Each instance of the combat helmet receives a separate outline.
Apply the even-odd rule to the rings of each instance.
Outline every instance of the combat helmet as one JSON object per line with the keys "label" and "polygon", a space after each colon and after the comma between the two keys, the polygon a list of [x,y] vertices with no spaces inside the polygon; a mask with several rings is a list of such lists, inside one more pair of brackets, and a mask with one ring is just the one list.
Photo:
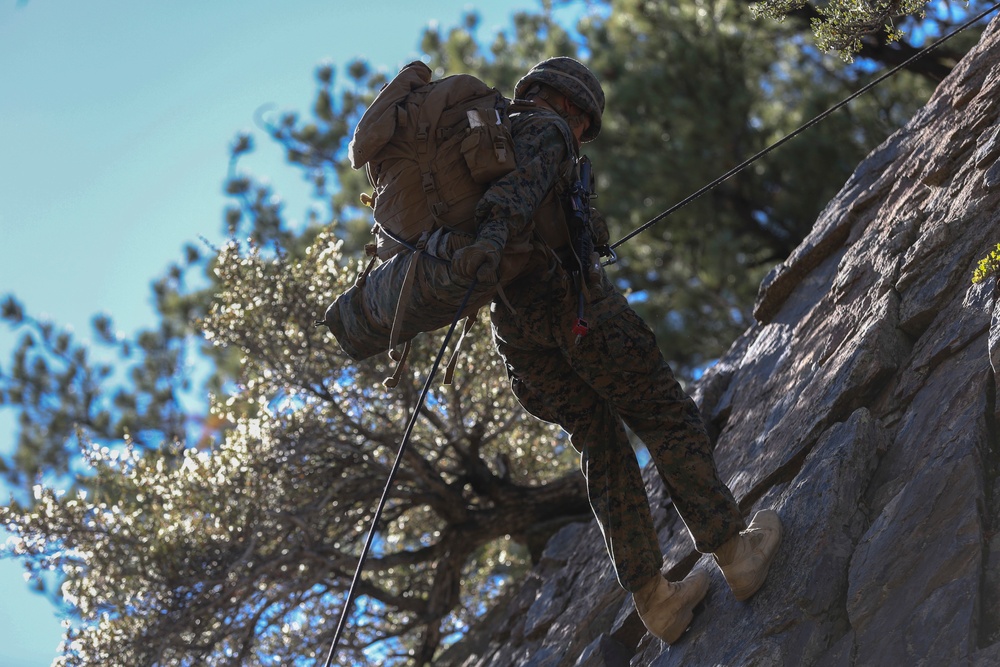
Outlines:
{"label": "combat helmet", "polygon": [[515,98],[522,98],[533,83],[544,83],[554,88],[565,95],[590,118],[590,125],[581,138],[582,143],[597,138],[601,128],[601,120],[605,105],[605,95],[600,83],[595,75],[581,62],[569,57],[555,57],[543,61],[534,66],[515,86]]}

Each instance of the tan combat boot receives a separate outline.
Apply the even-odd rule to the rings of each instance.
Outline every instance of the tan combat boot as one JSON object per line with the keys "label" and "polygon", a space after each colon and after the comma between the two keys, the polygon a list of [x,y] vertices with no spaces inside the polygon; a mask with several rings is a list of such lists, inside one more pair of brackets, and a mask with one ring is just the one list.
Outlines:
{"label": "tan combat boot", "polygon": [[709,585],[709,574],[703,569],[697,569],[681,582],[670,582],[658,575],[633,594],[636,609],[646,628],[653,634],[669,644],[677,642],[693,619],[693,609],[706,595]]}
{"label": "tan combat boot", "polygon": [[730,540],[714,553],[714,557],[733,593],[738,601],[744,601],[758,591],[765,581],[772,560],[776,553],[782,539],[782,526],[777,513],[772,510],[762,510],[757,512],[746,530]]}

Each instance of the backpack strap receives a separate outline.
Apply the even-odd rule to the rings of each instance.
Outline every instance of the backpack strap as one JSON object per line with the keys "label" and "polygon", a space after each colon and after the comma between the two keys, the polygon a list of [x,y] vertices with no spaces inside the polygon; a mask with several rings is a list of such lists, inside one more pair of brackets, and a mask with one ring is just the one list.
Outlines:
{"label": "backpack strap", "polygon": [[393,320],[389,343],[390,350],[396,347],[399,341],[405,309],[405,304],[410,304],[417,265],[426,247],[427,233],[425,232],[417,241],[401,287]]}
{"label": "backpack strap", "polygon": [[466,337],[474,325],[478,318],[479,308],[474,312],[466,317],[461,335],[454,349],[447,365],[445,374],[442,385],[451,385],[462,345]]}
{"label": "backpack strap", "polygon": [[444,222],[441,218],[449,209],[448,205],[442,198],[439,192],[433,166],[442,137],[438,125],[443,108],[436,104],[429,104],[425,102],[419,109],[416,137],[416,160],[419,166],[421,177],[421,186],[427,201],[428,209],[437,226],[444,226]]}
{"label": "backpack strap", "polygon": [[[403,369],[411,348],[411,341],[408,341],[404,344],[402,353],[398,355],[398,362],[391,376],[383,380],[383,385],[387,388],[395,388],[397,385],[402,374]],[[390,357],[395,359],[394,355],[390,353]]]}
{"label": "backpack strap", "polygon": [[405,308],[404,304],[409,302],[412,292],[416,264],[422,252],[422,245],[413,254],[401,287],[391,329],[389,344],[389,357],[397,363],[392,375],[383,381],[383,385],[387,388],[393,388],[397,386],[409,354],[411,347],[411,341],[407,340],[403,345],[402,353],[397,353],[395,349],[398,345]]}

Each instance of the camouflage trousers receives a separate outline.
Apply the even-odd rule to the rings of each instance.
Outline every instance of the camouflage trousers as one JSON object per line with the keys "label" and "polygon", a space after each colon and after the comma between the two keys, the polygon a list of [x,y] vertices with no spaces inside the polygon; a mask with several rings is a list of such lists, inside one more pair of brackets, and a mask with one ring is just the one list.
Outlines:
{"label": "camouflage trousers", "polygon": [[513,312],[496,300],[491,308],[494,341],[506,364],[513,392],[526,410],[539,419],[560,425],[570,436],[571,443],[581,456],[581,468],[586,478],[590,504],[600,526],[618,579],[625,590],[634,591],[662,569],[662,556],[640,470],[625,429],[625,423],[644,442],[678,512],[700,552],[711,553],[746,526],[730,490],[719,477],[706,431],[695,403],[680,387],[659,349],[652,331],[603,275],[600,284],[594,287],[586,313],[591,330],[577,345],[571,326],[577,314],[576,299],[562,271],[556,270],[551,280],[521,280],[505,290]]}

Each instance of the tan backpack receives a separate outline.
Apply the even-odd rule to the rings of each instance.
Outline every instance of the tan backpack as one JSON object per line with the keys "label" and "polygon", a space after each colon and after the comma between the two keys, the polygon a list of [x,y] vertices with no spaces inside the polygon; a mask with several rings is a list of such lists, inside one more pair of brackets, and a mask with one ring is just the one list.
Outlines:
{"label": "tan backpack", "polygon": [[[448,325],[459,315],[467,317],[463,338],[475,318],[475,313],[510,282],[547,262],[546,255],[528,238],[509,238],[500,265],[499,285],[474,284],[450,271],[450,259],[458,249],[476,241],[475,207],[492,182],[516,168],[508,111],[510,103],[502,94],[471,75],[459,74],[431,82],[431,68],[419,61],[407,65],[378,95],[360,120],[348,150],[353,168],[365,167],[375,193],[362,195],[362,201],[373,207],[375,242],[365,249],[372,259],[353,285],[330,305],[319,324],[327,326],[350,357],[360,361],[388,349],[399,363],[385,385],[396,386],[413,337]],[[455,367],[460,340],[454,349],[444,378],[448,384]]]}
{"label": "tan backpack", "polygon": [[507,110],[510,102],[499,92],[472,75],[459,74],[431,82],[431,68],[417,60],[402,69],[379,94],[361,118],[349,147],[350,163],[356,169],[365,168],[375,193],[361,197],[374,211],[377,256],[385,261],[413,243],[423,234],[443,227],[475,234],[474,208],[490,183],[515,168],[515,160]]}

